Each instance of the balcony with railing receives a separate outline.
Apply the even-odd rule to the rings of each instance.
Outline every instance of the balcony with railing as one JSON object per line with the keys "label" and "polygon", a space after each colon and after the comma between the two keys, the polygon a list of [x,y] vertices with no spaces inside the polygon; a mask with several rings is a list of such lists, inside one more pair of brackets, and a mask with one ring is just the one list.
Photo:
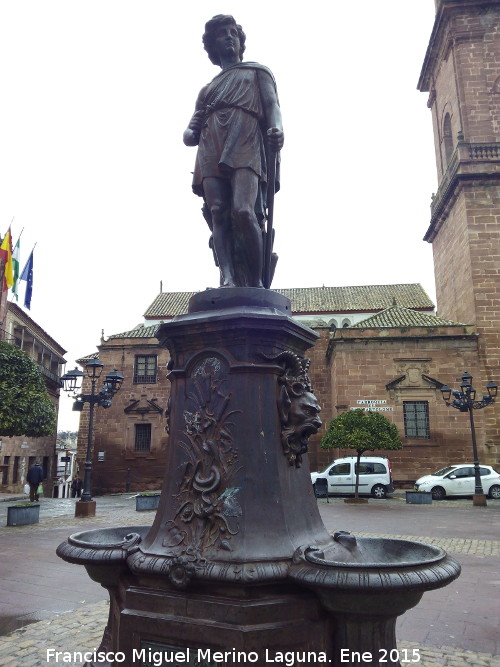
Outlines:
{"label": "balcony with railing", "polygon": [[47,379],[51,380],[59,386],[60,386],[61,382],[61,375],[60,371],[56,372],[54,372],[41,364],[38,364],[39,367],[42,373]]}
{"label": "balcony with railing", "polygon": [[33,336],[27,333],[26,329],[22,330],[22,335],[17,327],[12,334],[4,329],[0,330],[0,339],[17,347],[25,352],[37,365],[45,378],[59,387],[61,376],[61,362],[60,357],[54,355],[48,350]]}

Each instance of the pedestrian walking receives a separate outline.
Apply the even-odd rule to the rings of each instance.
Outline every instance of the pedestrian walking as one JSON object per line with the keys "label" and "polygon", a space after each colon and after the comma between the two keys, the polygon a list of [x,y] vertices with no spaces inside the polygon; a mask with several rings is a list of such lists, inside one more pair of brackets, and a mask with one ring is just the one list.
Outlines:
{"label": "pedestrian walking", "polygon": [[38,488],[44,478],[44,473],[42,467],[37,461],[34,465],[29,468],[27,475],[27,481],[30,487],[30,502],[37,502],[39,498]]}
{"label": "pedestrian walking", "polygon": [[81,498],[82,481],[79,475],[75,475],[71,485],[72,497],[74,498],[76,497]]}

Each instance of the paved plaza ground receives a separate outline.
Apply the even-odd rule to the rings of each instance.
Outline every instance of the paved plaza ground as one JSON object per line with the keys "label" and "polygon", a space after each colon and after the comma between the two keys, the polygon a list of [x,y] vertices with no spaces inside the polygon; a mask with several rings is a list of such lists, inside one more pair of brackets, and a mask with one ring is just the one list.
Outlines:
{"label": "paved plaza ground", "polygon": [[[397,635],[399,649],[418,649],[420,667],[500,667],[500,501],[488,501],[487,508],[474,508],[470,499],[455,499],[424,505],[407,505],[402,492],[387,500],[371,500],[363,505],[348,505],[341,499],[319,500],[320,513],[328,530],[348,530],[354,534],[408,538],[441,546],[462,564],[462,574],[455,582],[442,589],[425,593],[421,603],[398,620]],[[56,556],[55,549],[69,534],[93,528],[150,524],[154,517],[152,512],[136,512],[134,494],[97,497],[97,513],[95,518],[79,519],[74,518],[74,499],[41,499],[40,524],[21,527],[6,527],[7,502],[0,502],[0,667],[46,667],[56,662],[47,662],[47,647],[62,651],[89,651],[99,646],[108,613],[107,592],[87,576],[84,568],[64,562]]]}

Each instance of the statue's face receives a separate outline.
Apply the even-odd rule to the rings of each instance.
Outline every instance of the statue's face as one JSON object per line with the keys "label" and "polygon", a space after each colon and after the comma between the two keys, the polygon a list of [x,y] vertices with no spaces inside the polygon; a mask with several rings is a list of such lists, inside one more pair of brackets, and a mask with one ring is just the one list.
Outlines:
{"label": "statue's face", "polygon": [[239,59],[240,47],[240,41],[238,31],[235,25],[231,23],[227,23],[218,28],[215,35],[215,49],[220,56],[237,56]]}
{"label": "statue's face", "polygon": [[302,395],[293,399],[290,407],[289,418],[290,424],[296,427],[297,431],[300,435],[301,440],[307,441],[308,437],[316,433],[322,425],[322,421],[319,417],[319,413],[321,409],[314,394],[310,392],[304,392]]}

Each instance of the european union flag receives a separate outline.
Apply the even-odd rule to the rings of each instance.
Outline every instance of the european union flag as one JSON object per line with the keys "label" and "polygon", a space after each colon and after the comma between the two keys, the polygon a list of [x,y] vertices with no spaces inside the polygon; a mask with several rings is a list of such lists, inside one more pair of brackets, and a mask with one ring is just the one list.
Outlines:
{"label": "european union flag", "polygon": [[27,309],[30,309],[31,300],[32,296],[33,278],[33,250],[24,268],[20,277],[20,280],[25,280],[27,283],[25,294],[24,305]]}

